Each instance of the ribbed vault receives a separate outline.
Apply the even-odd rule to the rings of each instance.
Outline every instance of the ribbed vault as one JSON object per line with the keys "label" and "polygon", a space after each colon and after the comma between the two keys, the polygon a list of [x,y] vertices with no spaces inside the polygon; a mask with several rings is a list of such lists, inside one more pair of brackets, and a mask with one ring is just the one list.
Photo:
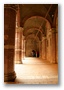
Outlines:
{"label": "ribbed vault", "polygon": [[36,38],[36,36],[38,36],[40,40],[41,38],[41,36],[45,34],[46,34],[47,23],[49,27],[51,27],[49,22],[47,22],[49,21],[44,18],[39,16],[34,16],[26,20],[26,21],[24,25],[24,29],[23,33],[26,38],[29,34],[30,35],[34,34]]}
{"label": "ribbed vault", "polygon": [[57,7],[57,4],[52,4],[52,5],[51,9],[50,6],[51,4],[19,4],[20,14],[20,25],[21,27],[24,26],[25,21],[29,18],[33,16],[40,16],[45,17],[46,14],[48,10],[50,7],[50,11],[47,16],[46,18],[51,24],[53,19],[52,15],[54,15],[54,13]]}

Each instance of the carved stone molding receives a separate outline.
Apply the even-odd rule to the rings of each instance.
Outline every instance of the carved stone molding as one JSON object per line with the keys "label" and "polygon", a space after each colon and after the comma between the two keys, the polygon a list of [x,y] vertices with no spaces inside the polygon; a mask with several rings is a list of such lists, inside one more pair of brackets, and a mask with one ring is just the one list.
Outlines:
{"label": "carved stone molding", "polygon": [[23,28],[21,27],[17,27],[16,30],[16,32],[23,32]]}
{"label": "carved stone molding", "polygon": [[5,74],[4,72],[4,82],[10,81],[14,81],[16,77],[16,73],[14,72],[10,73]]}
{"label": "carved stone molding", "polygon": [[52,28],[51,32],[52,31],[54,33],[56,33],[56,28]]}
{"label": "carved stone molding", "polygon": [[18,10],[18,4],[4,4],[4,8],[10,8],[16,11]]}
{"label": "carved stone molding", "polygon": [[6,45],[5,44],[4,49],[14,49],[14,45]]}

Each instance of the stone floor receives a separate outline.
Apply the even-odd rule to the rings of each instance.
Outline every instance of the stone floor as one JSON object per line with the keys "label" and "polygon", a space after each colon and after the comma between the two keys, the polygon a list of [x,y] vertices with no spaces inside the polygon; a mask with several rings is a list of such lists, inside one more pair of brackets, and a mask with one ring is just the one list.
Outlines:
{"label": "stone floor", "polygon": [[58,84],[58,64],[51,64],[45,60],[42,60],[38,58],[25,58],[25,60],[21,61],[24,63],[22,64],[15,64],[15,70],[17,78],[16,78],[15,82],[8,82],[8,84]]}

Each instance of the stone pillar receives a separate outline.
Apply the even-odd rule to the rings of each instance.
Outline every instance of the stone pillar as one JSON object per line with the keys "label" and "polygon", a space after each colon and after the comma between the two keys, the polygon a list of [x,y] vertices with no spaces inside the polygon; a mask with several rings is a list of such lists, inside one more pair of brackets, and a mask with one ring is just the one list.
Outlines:
{"label": "stone pillar", "polygon": [[52,28],[51,37],[51,63],[57,63],[56,60],[56,29],[54,28]]}
{"label": "stone pillar", "polygon": [[57,16],[56,23],[56,61],[58,64],[58,18]]}
{"label": "stone pillar", "polygon": [[47,46],[46,44],[47,48],[47,60],[51,63],[56,63],[56,30],[57,29],[53,28],[51,29],[50,29],[47,35]]}
{"label": "stone pillar", "polygon": [[24,60],[25,58],[25,43],[26,41],[24,37],[24,39]]}
{"label": "stone pillar", "polygon": [[22,42],[21,44],[22,36],[22,28],[21,27],[17,27],[16,29],[15,38],[15,63],[17,64],[21,64],[22,62],[21,54],[21,50]]}
{"label": "stone pillar", "polygon": [[25,38],[22,34],[22,60],[26,59],[25,58]]}
{"label": "stone pillar", "polygon": [[51,56],[52,58],[51,53],[51,31],[49,30],[47,34],[46,41],[46,60],[50,62],[51,62]]}
{"label": "stone pillar", "polygon": [[42,37],[42,59],[45,60],[46,58],[46,37]]}
{"label": "stone pillar", "polygon": [[15,40],[15,28],[16,24],[15,26],[16,22],[16,15],[17,5],[13,4],[9,5],[11,4],[5,4],[4,7],[4,81],[14,81],[16,77],[16,75],[14,69],[14,54]]}
{"label": "stone pillar", "polygon": [[42,41],[39,41],[39,58],[42,58]]}

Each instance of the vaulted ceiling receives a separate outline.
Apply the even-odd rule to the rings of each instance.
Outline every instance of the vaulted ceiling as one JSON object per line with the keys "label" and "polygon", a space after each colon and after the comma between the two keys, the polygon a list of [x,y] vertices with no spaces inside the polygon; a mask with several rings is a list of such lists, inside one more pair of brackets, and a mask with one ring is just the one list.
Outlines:
{"label": "vaulted ceiling", "polygon": [[41,37],[41,33],[42,35],[45,31],[47,21],[48,22],[52,25],[55,12],[58,6],[58,4],[19,4],[20,16],[20,26],[24,28],[24,32],[23,33],[26,37],[31,35],[34,34],[34,35],[39,37],[40,40]]}
{"label": "vaulted ceiling", "polygon": [[[21,26],[23,26],[25,21],[29,18],[33,16],[40,16],[45,17],[46,14],[49,9],[50,8],[50,10],[46,18],[48,20],[49,20],[50,23],[52,23],[53,17],[54,14],[56,9],[58,6],[58,4],[51,4],[53,5],[49,4],[19,4],[20,9],[20,13],[21,21],[20,19],[21,23]],[[51,9],[50,7],[51,6]]]}

